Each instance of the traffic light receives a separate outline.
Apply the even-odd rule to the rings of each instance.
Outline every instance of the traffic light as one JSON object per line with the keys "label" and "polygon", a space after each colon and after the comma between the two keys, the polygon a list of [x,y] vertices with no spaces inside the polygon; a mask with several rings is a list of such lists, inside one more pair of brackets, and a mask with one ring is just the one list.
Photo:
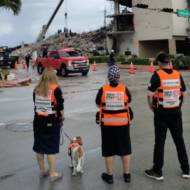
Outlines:
{"label": "traffic light", "polygon": [[182,17],[189,17],[190,15],[190,11],[186,9],[177,9],[177,16]]}
{"label": "traffic light", "polygon": [[148,7],[148,5],[146,4],[136,4],[135,6],[138,8],[142,8],[147,9]]}
{"label": "traffic light", "polygon": [[174,12],[172,8],[165,8],[161,9],[162,12],[173,13]]}

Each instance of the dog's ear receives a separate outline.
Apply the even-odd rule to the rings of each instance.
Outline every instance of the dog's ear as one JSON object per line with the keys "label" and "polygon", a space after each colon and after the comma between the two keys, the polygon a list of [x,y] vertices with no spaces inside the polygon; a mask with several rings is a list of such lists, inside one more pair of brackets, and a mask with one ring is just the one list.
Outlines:
{"label": "dog's ear", "polygon": [[81,136],[77,136],[76,138],[80,146],[81,145],[82,147],[83,143]]}

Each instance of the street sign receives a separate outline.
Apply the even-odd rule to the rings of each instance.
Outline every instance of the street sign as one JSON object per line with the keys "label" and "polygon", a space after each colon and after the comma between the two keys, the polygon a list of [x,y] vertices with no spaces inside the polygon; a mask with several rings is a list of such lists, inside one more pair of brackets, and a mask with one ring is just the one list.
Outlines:
{"label": "street sign", "polygon": [[177,16],[182,17],[189,17],[190,15],[190,11],[186,9],[177,9]]}

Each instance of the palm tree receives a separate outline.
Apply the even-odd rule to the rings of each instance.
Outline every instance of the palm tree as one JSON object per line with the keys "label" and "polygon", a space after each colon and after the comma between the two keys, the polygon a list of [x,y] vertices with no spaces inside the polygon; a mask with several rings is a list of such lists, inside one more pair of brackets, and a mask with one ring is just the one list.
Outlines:
{"label": "palm tree", "polygon": [[13,11],[14,16],[15,15],[18,15],[21,9],[22,2],[20,1],[22,0],[0,0],[0,8],[3,8]]}

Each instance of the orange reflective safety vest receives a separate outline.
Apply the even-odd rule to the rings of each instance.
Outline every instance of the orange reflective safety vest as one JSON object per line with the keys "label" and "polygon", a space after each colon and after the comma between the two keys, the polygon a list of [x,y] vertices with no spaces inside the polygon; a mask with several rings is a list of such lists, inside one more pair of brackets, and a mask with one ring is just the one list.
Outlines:
{"label": "orange reflective safety vest", "polygon": [[171,74],[169,74],[162,70],[158,70],[157,73],[160,79],[161,84],[156,93],[155,96],[157,99],[157,107],[162,106],[167,109],[174,108],[176,108],[180,106],[181,88],[180,74],[178,71],[174,70],[173,71]]}
{"label": "orange reflective safety vest", "polygon": [[55,108],[57,104],[56,99],[54,95],[54,93],[55,89],[59,86],[55,84],[51,84],[50,86],[49,84],[49,95],[46,97],[41,96],[37,95],[35,95],[35,103],[34,101],[35,107],[35,111],[37,115],[42,116],[47,116],[52,114],[56,114],[56,110]]}
{"label": "orange reflective safety vest", "polygon": [[124,85],[120,84],[116,87],[112,87],[109,85],[104,85],[103,88],[103,93],[101,98],[100,113],[99,117],[100,119],[100,125],[107,126],[125,126],[129,124],[130,116],[129,118],[128,101],[128,97],[126,93],[126,88]]}

